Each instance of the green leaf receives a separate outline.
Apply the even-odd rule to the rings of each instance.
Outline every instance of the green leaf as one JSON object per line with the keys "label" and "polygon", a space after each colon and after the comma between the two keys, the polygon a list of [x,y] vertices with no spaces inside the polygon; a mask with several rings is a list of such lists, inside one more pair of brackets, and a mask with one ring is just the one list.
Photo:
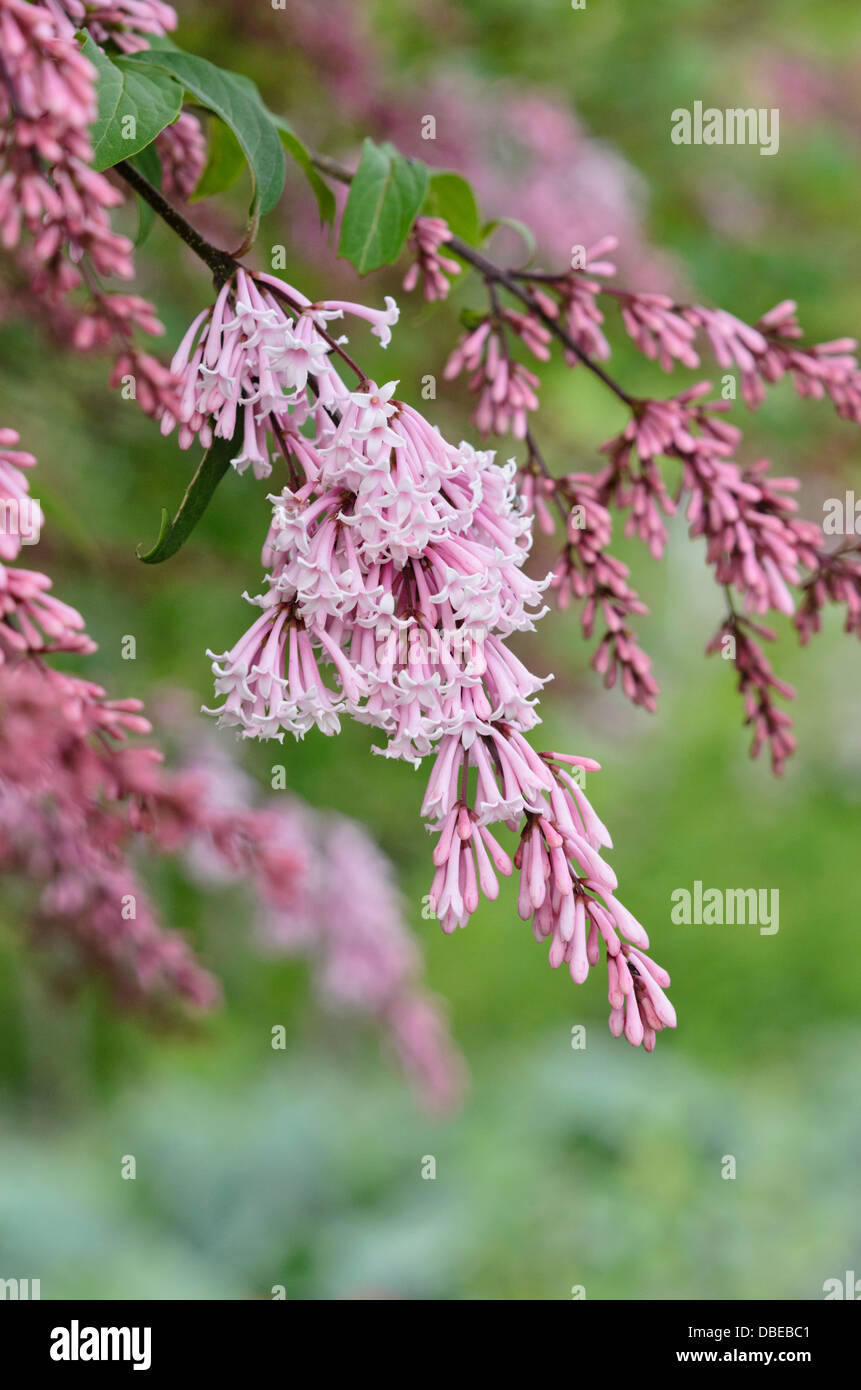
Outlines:
{"label": "green leaf", "polygon": [[81,50],[97,70],[98,116],[91,129],[94,169],[102,171],[135,154],[149,145],[162,130],[177,118],[182,104],[182,87],[167,74],[157,69],[148,72],[139,70],[123,57],[109,58],[87,34]]}
{"label": "green leaf", "polygon": [[523,265],[525,266],[531,263],[535,253],[537,243],[534,235],[529,227],[517,219],[510,217],[501,217],[483,224],[480,233],[480,239],[485,242],[498,227],[505,227],[514,231],[524,242],[527,252],[527,258]]}
{"label": "green leaf", "polygon": [[361,274],[395,261],[400,253],[410,229],[425,200],[429,179],[428,167],[418,161],[407,160],[388,144],[380,146],[365,138],[360,164],[352,181],[342,223],[338,251],[339,255],[349,260]]}
{"label": "green leaf", "polygon": [[[162,171],[161,160],[153,143],[131,158],[131,164],[139,170],[155,188],[160,189],[162,181]],[[135,242],[136,247],[142,245],[148,236],[156,217],[155,211],[146,200],[137,195],[138,213],[138,230]]]}
{"label": "green leaf", "polygon": [[460,324],[468,331],[473,331],[486,322],[488,316],[486,311],[482,312],[466,307],[460,309],[459,320]]}
{"label": "green leaf", "polygon": [[190,201],[195,202],[225,191],[236,182],[246,167],[245,155],[233,131],[219,117],[214,117],[209,121],[208,138],[208,161]]}
{"label": "green leaf", "polygon": [[446,221],[452,232],[466,242],[473,244],[478,241],[480,230],[479,211],[474,193],[468,181],[453,171],[431,172],[427,197],[422,212],[430,216],[439,217]]}
{"label": "green leaf", "polygon": [[255,86],[249,79],[220,68],[204,59],[177,49],[144,50],[127,58],[126,65],[148,70],[165,70],[186,88],[201,104],[221,118],[236,136],[250,167],[254,189],[251,210],[252,218],[269,212],[278,201],[283,190],[286,168],[285,154],[278,131]]}
{"label": "green leaf", "polygon": [[186,491],[176,515],[172,523],[168,511],[163,509],[159,536],[154,546],[144,553],[139,545],[137,552],[139,559],[148,564],[160,563],[175,554],[184,543],[205,512],[217,487],[230,465],[231,457],[235,450],[234,441],[216,438],[205,454]]}
{"label": "green leaf", "polygon": [[309,151],[284,118],[270,113],[271,117],[277,128],[284,147],[302,168],[316,198],[322,224],[331,224],[334,220],[336,208],[334,195],[312,163]]}

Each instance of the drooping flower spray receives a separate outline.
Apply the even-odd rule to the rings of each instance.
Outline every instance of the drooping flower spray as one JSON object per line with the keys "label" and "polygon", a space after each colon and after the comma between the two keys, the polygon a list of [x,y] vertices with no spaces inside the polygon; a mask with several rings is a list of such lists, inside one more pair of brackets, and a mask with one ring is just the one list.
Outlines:
{"label": "drooping flower spray", "polygon": [[[437,839],[430,902],[445,932],[465,925],[482,895],[497,897],[499,875],[520,874],[518,910],[548,947],[554,968],[565,962],[577,984],[603,959],[609,971],[610,1030],[651,1051],[658,1031],[677,1022],[664,990],[670,979],[646,954],[648,935],[615,895],[617,879],[600,854],[611,843],[575,774],[599,769],[593,760],[553,753],[537,754],[524,736],[540,722],[534,706],[545,679],[530,672],[506,645],[513,632],[532,632],[550,576],[540,582],[524,574],[532,528],[515,489],[515,468],[464,442],[454,447],[388,384],[367,380],[328,329],[343,313],[367,320],[385,347],[398,313],[391,299],[383,312],[327,299],[314,303],[286,282],[240,269],[186,333],[171,367],[182,379],[179,420],[164,417],[164,430],[178,424],[182,443],[222,436],[238,442],[234,468],[268,478],[274,453],[280,454],[292,483],[272,496],[272,521],[263,547],[266,589],[250,601],[261,613],[230,651],[213,656],[219,721],[252,738],[303,737],[313,727],[335,735],[345,714],[380,731],[386,741],[375,751],[416,764],[433,759],[422,811]],[[520,835],[519,847],[511,858],[491,828],[502,824]],[[350,390],[341,374],[344,363],[360,377]]]}

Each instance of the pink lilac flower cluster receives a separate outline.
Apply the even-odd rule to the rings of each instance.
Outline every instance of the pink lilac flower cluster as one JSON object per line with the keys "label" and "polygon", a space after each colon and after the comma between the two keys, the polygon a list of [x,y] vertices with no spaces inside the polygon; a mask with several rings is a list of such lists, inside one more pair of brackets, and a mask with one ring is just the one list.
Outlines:
{"label": "pink lilac flower cluster", "polygon": [[[171,370],[182,382],[177,416],[164,415],[161,432],[168,433],[179,423],[179,444],[186,449],[196,437],[207,448],[215,437],[241,440],[241,448],[232,462],[239,473],[251,465],[257,479],[270,476],[272,448],[285,449],[284,431],[296,434],[309,418],[332,422],[327,411],[346,390],[328,360],[334,344],[324,325],[349,313],[367,319],[383,346],[387,346],[399,311],[390,297],[384,311],[369,311],[364,306],[338,301],[312,303],[286,283],[270,275],[253,276],[243,269],[224,283],[213,306],[202,311],[192,323],[172,359]],[[302,453],[302,441],[289,446]],[[369,415],[369,429],[375,417],[373,409]]]}
{"label": "pink lilac flower cluster", "polygon": [[680,304],[667,294],[638,292],[603,283],[617,271],[614,262],[603,258],[617,249],[617,238],[608,236],[587,251],[582,262],[563,275],[527,272],[523,277],[532,287],[536,304],[551,318],[563,316],[570,336],[584,353],[601,361],[609,358],[609,345],[603,331],[604,315],[599,303],[602,294],[618,301],[624,328],[639,351],[669,372],[677,365],[696,370],[702,363],[696,344],[698,336],[705,339],[719,368],[739,370],[742,397],[752,410],[764,401],[767,388],[789,375],[799,396],[817,399],[830,398],[840,416],[861,424],[861,369],[856,358],[856,340],[847,337],[805,347],[794,300],[782,301],[750,325],[724,309]]}
{"label": "pink lilac flower cluster", "polygon": [[[729,407],[728,401],[708,401],[709,383],[700,383],[672,399],[647,403],[636,411],[621,437],[610,444],[617,479],[629,447],[634,449],[652,481],[651,504],[657,498],[667,511],[666,498],[653,460],[660,455],[679,461],[682,470],[676,505],[687,499],[686,514],[690,535],[706,539],[706,558],[719,584],[740,599],[747,626],[767,641],[776,638],[773,630],[750,623],[750,616],[774,612],[793,616],[796,603],[791,590],[804,584],[804,570],[818,572],[823,537],[820,527],[797,517],[798,504],[791,495],[798,487],[797,479],[771,477],[766,459],[743,469],[732,459],[742,433],[722,418]],[[748,723],[754,726],[752,757],[768,742],[774,770],[779,773],[795,745],[789,730],[791,719],[772,705],[774,692],[791,699],[792,689],[775,679],[759,645],[742,629],[733,609],[707,650],[714,650],[729,629],[736,635],[736,668]],[[622,497],[617,481],[612,487],[604,477],[604,493],[620,504]],[[651,526],[647,531],[659,554],[663,546]]]}
{"label": "pink lilac flower cluster", "polygon": [[[573,982],[581,984],[603,956],[607,965],[611,1032],[651,1052],[658,1031],[676,1026],[676,1015],[664,992],[670,982],[669,975],[645,953],[650,944],[645,930],[616,896],[617,877],[599,852],[613,843],[582,789],[584,774],[599,771],[601,766],[589,758],[551,752],[538,754],[512,725],[497,721],[468,743],[453,735],[443,739],[428,783],[423,812],[440,832],[434,854],[436,870],[429,901],[447,933],[465,925],[483,895],[493,901],[499,893],[498,876],[519,872],[518,914],[531,923],[536,941],[548,941],[551,967],[567,964]],[[521,834],[513,863],[489,827],[499,821]]]}
{"label": "pink lilac flower cluster", "polygon": [[148,750],[125,751],[114,739],[150,728],[134,701],[105,703],[98,687],[29,665],[0,672],[0,872],[30,881],[37,889],[28,924],[35,946],[56,948],[53,959],[68,984],[85,969],[107,982],[118,1005],[162,1012],[180,1003],[201,1011],[213,1007],[219,989],[213,977],[198,963],[184,937],[164,930],[124,847],[131,834],[132,799],[149,779]]}
{"label": "pink lilac flower cluster", "polygon": [[706,652],[728,654],[736,664],[739,691],[742,696],[747,723],[754,730],[750,756],[757,757],[763,746],[768,745],[773,770],[777,776],[782,774],[786,760],[796,749],[796,741],[792,733],[792,718],[774,704],[775,694],[787,699],[794,699],[795,689],[776,677],[762,648],[752,633],[767,641],[775,640],[775,631],[734,613],[727,618],[707,645]]}
{"label": "pink lilac flower cluster", "polygon": [[[43,659],[59,652],[89,653],[95,649],[78,612],[53,596],[47,576],[10,565],[20,550],[20,538],[9,529],[4,532],[0,584],[0,868],[40,884],[31,924],[36,940],[58,940],[106,976],[124,1003],[143,1003],[174,997],[202,1008],[210,1007],[218,993],[213,979],[198,965],[183,938],[163,932],[124,848],[142,815],[157,777],[155,750],[125,747],[128,735],[150,731],[137,700],[108,700],[100,686],[56,670]],[[25,473],[36,459],[17,448],[18,434],[0,429],[0,494],[6,518],[29,500]]]}
{"label": "pink lilac flower cluster", "polygon": [[[272,501],[272,519],[263,550],[267,588],[251,601],[261,613],[231,650],[213,657],[219,721],[252,738],[302,737],[313,727],[334,735],[344,714],[378,729],[387,739],[381,753],[415,763],[434,757],[422,813],[438,836],[430,904],[447,932],[464,925],[483,894],[496,897],[499,873],[521,872],[520,906],[539,940],[550,939],[552,964],[566,960],[578,982],[604,952],[610,961],[611,1028],[650,1048],[660,1027],[675,1025],[674,1014],[661,994],[663,973],[630,953],[648,947],[645,932],[614,895],[616,877],[599,855],[607,836],[559,755],[538,756],[523,736],[538,723],[535,698],[545,681],[531,673],[506,645],[513,632],[530,632],[541,613],[542,584],[522,573],[531,543],[531,524],[515,495],[515,463],[502,466],[464,441],[455,448],[414,409],[396,397],[394,381],[381,388],[365,378],[350,392],[334,367],[345,340],[333,340],[324,326],[343,311],[366,319],[385,344],[397,312],[391,301],[383,312],[331,301],[313,303],[285,282],[240,270],[190,326],[173,362],[184,375],[180,418],[183,442],[221,435],[242,441],[233,465],[269,476],[271,437],[282,452],[291,481]],[[513,862],[489,828],[499,822],[522,837]]]}
{"label": "pink lilac flower cluster", "polygon": [[[90,653],[95,647],[84,631],[84,621],[79,613],[51,593],[51,580],[41,572],[9,566],[20,555],[22,534],[39,534],[43,520],[40,507],[29,495],[29,483],[25,472],[36,464],[34,455],[18,448],[19,438],[14,430],[0,427],[0,500],[4,508],[4,524],[0,542],[0,640],[0,667],[14,663],[23,657],[63,652]],[[21,526],[26,513],[26,526]]]}
{"label": "pink lilac flower cluster", "polygon": [[573,600],[582,602],[580,621],[584,637],[591,640],[599,618],[605,629],[591,661],[592,667],[603,677],[605,688],[611,689],[619,678],[625,695],[634,703],[654,712],[659,691],[649,661],[629,623],[632,616],[643,616],[648,609],[630,583],[630,569],[608,550],[613,528],[601,475],[574,473],[549,479],[533,453],[519,474],[521,492],[527,512],[536,512],[546,533],[551,535],[556,527],[547,502],[554,501],[564,522],[566,542],[554,568],[551,586],[560,609],[566,609]]}
{"label": "pink lilac flower cluster", "polygon": [[848,539],[833,552],[820,552],[816,569],[803,586],[801,602],[796,611],[794,622],[803,644],[822,628],[822,611],[827,604],[846,605],[844,631],[861,639],[861,543]]}
{"label": "pink lilac flower cluster", "polygon": [[698,332],[705,335],[717,364],[725,370],[739,369],[742,397],[751,410],[759,407],[765,399],[767,388],[789,375],[799,396],[817,399],[830,398],[840,416],[861,425],[861,373],[855,353],[856,341],[848,337],[803,347],[799,341],[803,336],[793,300],[782,301],[751,326],[725,310],[696,306],[678,306],[668,297],[612,290],[621,302],[624,325],[638,348],[668,371],[677,363],[696,369],[701,363],[693,344]]}

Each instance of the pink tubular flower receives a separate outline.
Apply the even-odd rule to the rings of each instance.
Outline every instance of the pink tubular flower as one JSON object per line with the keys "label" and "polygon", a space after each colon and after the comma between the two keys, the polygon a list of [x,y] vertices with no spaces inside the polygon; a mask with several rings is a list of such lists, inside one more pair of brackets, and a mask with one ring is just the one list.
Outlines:
{"label": "pink tubular flower", "polygon": [[338,300],[314,303],[275,276],[253,276],[241,268],[222,287],[213,307],[197,316],[174,355],[171,370],[180,380],[178,414],[162,416],[162,431],[167,434],[178,422],[180,446],[188,447],[196,435],[206,448],[214,437],[237,438],[241,445],[233,463],[239,473],[251,465],[256,477],[265,479],[271,471],[270,434],[280,445],[282,434],[300,428],[309,417],[325,416],[334,399],[347,391],[330,362],[335,343],[326,330],[326,323],[347,313],[367,320],[385,347],[398,311],[391,298],[382,312]]}

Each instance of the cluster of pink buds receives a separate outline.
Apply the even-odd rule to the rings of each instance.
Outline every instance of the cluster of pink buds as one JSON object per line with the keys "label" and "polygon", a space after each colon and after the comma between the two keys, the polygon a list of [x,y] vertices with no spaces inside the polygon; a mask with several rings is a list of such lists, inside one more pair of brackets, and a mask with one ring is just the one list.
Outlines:
{"label": "cluster of pink buds", "polygon": [[37,461],[33,455],[17,448],[19,440],[15,431],[3,427],[0,431],[0,496],[7,518],[18,515],[17,529],[7,525],[0,539],[0,621],[0,666],[26,655],[65,652],[89,653],[95,648],[84,632],[84,621],[80,614],[51,593],[51,580],[42,573],[8,565],[20,554],[22,535],[22,514],[26,511],[27,531],[34,534],[41,528],[42,516],[37,504],[29,496],[29,483],[23,470],[33,467]]}
{"label": "cluster of pink buds", "polygon": [[[600,848],[611,845],[609,834],[593,810],[582,786],[584,775],[601,769],[593,759],[553,752],[537,754],[517,730],[501,721],[482,728],[469,742],[451,736],[442,741],[428,785],[423,811],[440,833],[433,856],[436,869],[429,900],[446,933],[465,926],[483,895],[493,901],[499,894],[498,876],[519,872],[518,913],[526,921],[531,920],[536,941],[548,941],[551,967],[567,964],[573,982],[581,984],[604,956],[609,970],[610,1031],[651,1052],[658,1030],[676,1026],[676,1014],[663,992],[670,982],[668,974],[644,953],[650,944],[645,930],[615,895],[617,876],[601,857]],[[488,826],[500,822],[521,834],[513,862]]]}
{"label": "cluster of pink buds", "polygon": [[608,551],[613,525],[607,505],[608,471],[596,476],[578,472],[551,479],[535,472],[534,459],[521,472],[521,491],[528,512],[534,509],[549,533],[554,529],[547,503],[552,497],[565,519],[566,542],[554,568],[551,587],[562,610],[573,601],[582,601],[580,621],[584,636],[590,640],[600,619],[604,631],[591,663],[609,690],[619,681],[626,696],[634,703],[654,712],[659,689],[651,670],[651,663],[631,628],[629,618],[647,613],[646,606],[631,586],[629,567]]}
{"label": "cluster of pink buds", "polygon": [[482,435],[512,433],[516,439],[525,439],[528,429],[528,414],[539,409],[537,392],[540,382],[536,374],[523,363],[513,359],[508,352],[505,327],[511,328],[537,358],[544,360],[549,356],[547,330],[535,318],[504,309],[489,316],[462,338],[448,359],[444,371],[445,380],[453,379],[463,371],[469,372],[468,389],[479,397],[472,419]]}
{"label": "cluster of pink buds", "polygon": [[821,613],[826,604],[846,605],[844,630],[861,638],[861,544],[849,540],[832,553],[820,552],[816,569],[805,583],[802,600],[797,609],[794,620],[802,643],[807,643],[813,635],[821,630],[822,622]]}
{"label": "cluster of pink buds", "polygon": [[[95,649],[79,613],[50,594],[51,581],[43,574],[8,565],[19,553],[21,536],[4,532],[0,577],[0,868],[40,884],[31,927],[38,940],[59,939],[74,948],[80,963],[95,968],[109,980],[123,1004],[161,1003],[169,997],[209,1009],[218,995],[217,987],[181,937],[164,932],[123,848],[140,817],[159,775],[155,750],[125,747],[128,735],[150,731],[137,700],[109,700],[98,685],[52,668],[43,658],[58,652],[90,653]],[[0,429],[0,497],[7,518],[29,501],[26,474],[36,459],[17,448],[18,434]]]}
{"label": "cluster of pink buds", "polygon": [[111,230],[108,211],[122,202],[122,196],[104,176],[88,167],[92,154],[88,129],[96,117],[95,73],[76,46],[73,26],[62,12],[17,0],[0,0],[0,46],[4,58],[0,74],[0,239],[7,248],[17,245],[24,227],[33,238],[33,254],[39,264],[49,263],[67,251],[73,263],[88,255],[97,273],[132,278],[131,243]]}
{"label": "cluster of pink buds", "polygon": [[734,660],[745,711],[745,721],[753,730],[751,756],[756,758],[765,744],[769,747],[773,772],[781,776],[787,758],[793,754],[797,745],[793,734],[791,716],[775,705],[774,699],[777,694],[786,699],[794,699],[795,692],[793,688],[776,677],[762,648],[751,634],[767,641],[775,640],[775,631],[732,613],[723,623],[706,648],[708,653],[729,653]]}
{"label": "cluster of pink buds", "polygon": [[[600,279],[615,273],[615,263],[604,258],[616,249],[619,240],[613,236],[607,236],[583,251],[572,271],[563,275],[537,273],[529,278],[533,300],[547,318],[563,323],[573,346],[592,359],[607,360],[611,354],[610,346],[603,332],[604,315],[597,302],[597,298],[604,288]],[[568,366],[576,366],[581,359],[568,347],[563,355]]]}
{"label": "cluster of pink buds", "polygon": [[802,331],[797,318],[795,301],[787,300],[780,303],[750,326],[724,311],[694,307],[683,310],[688,321],[705,331],[719,365],[727,368],[735,364],[741,371],[743,399],[751,409],[756,409],[764,400],[767,388],[789,375],[799,396],[820,400],[830,398],[840,416],[861,425],[861,373],[856,356],[856,341],[848,337],[805,347],[801,345]]}
{"label": "cluster of pink buds", "polygon": [[177,120],[163,130],[157,138],[156,145],[162,169],[162,191],[166,197],[186,202],[195,190],[206,164],[207,152],[206,141],[199,119],[190,112],[182,111]]}
{"label": "cluster of pink buds", "polygon": [[460,274],[461,266],[450,257],[440,254],[440,248],[450,241],[452,234],[446,222],[442,218],[423,216],[417,219],[413,226],[409,241],[410,250],[415,258],[403,281],[403,289],[410,293],[421,282],[425,299],[430,302],[445,299],[450,291],[450,276]]}
{"label": "cluster of pink buds", "polygon": [[[162,36],[177,24],[173,9],[157,0],[65,0],[0,0],[0,242],[15,252],[27,287],[17,292],[23,309],[38,314],[57,341],[83,351],[112,350],[116,362],[111,380],[132,394],[146,413],[157,419],[177,411],[170,374],[163,364],[138,345],[137,334],[160,335],[164,330],[152,305],[136,295],[112,292],[100,283],[103,276],[133,277],[132,244],[110,227],[110,211],[124,200],[119,187],[91,168],[90,128],[97,115],[96,72],[79,47],[75,31],[87,27],[99,43],[109,42],[130,53],[147,46],[147,37]],[[158,137],[165,191],[188,197],[205,164],[205,142],[197,117],[185,112]]]}
{"label": "cluster of pink buds", "polygon": [[51,8],[64,11],[76,29],[87,28],[98,43],[111,41],[124,52],[135,52],[147,46],[147,40],[156,37],[163,37],[177,27],[177,15],[172,7],[161,0],[41,0]]}

